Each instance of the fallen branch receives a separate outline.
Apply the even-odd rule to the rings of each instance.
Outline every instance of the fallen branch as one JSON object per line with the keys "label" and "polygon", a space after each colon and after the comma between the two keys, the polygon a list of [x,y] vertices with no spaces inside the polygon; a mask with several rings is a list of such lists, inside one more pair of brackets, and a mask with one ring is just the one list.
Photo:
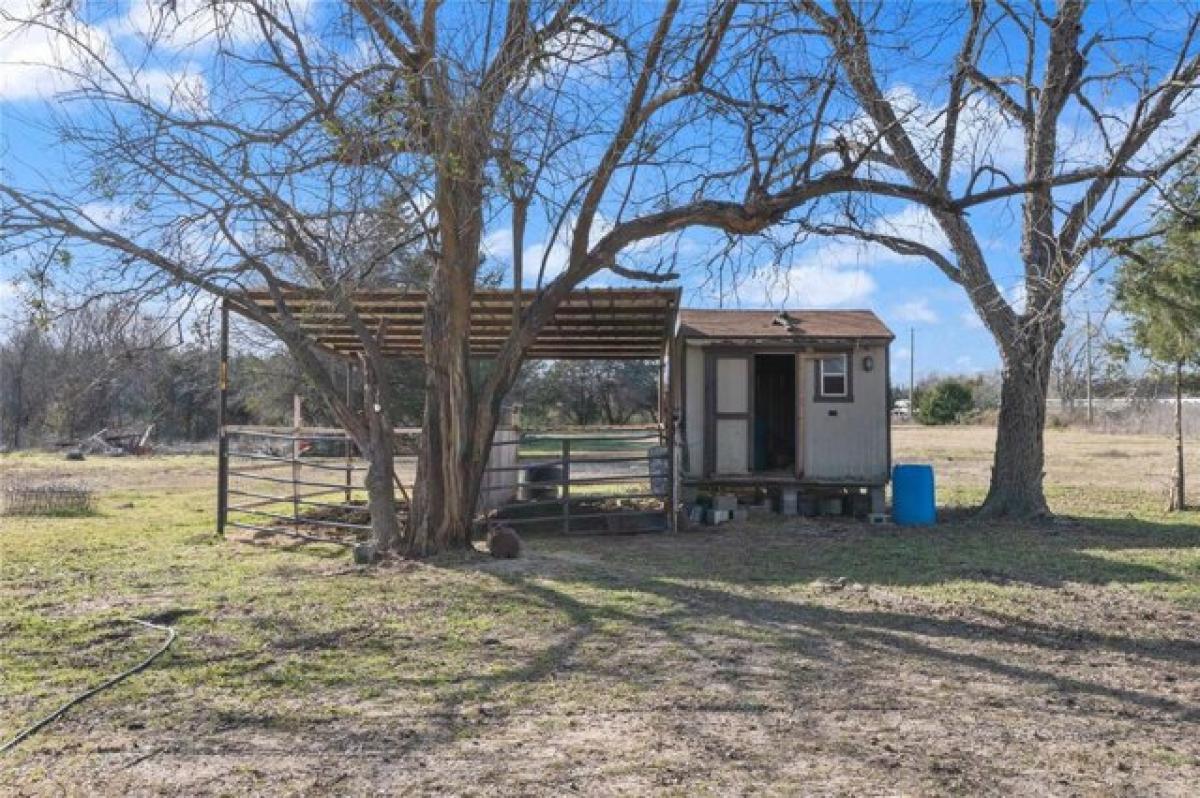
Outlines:
{"label": "fallen branch", "polygon": [[167,639],[155,652],[135,666],[111,678],[99,685],[76,697],[50,714],[30,725],[0,747],[0,754],[6,753],[17,745],[57,719],[74,707],[106,689],[147,668],[172,645],[177,635],[174,628],[136,619],[125,619],[130,622],[167,633]]}

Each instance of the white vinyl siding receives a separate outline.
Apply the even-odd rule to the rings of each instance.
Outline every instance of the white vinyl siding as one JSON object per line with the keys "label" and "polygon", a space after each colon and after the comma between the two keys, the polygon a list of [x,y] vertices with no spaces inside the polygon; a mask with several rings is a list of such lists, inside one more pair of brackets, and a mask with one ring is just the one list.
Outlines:
{"label": "white vinyl siding", "polygon": [[[887,381],[884,346],[859,348],[851,356],[856,367],[867,354],[873,357],[876,365],[870,372],[855,367],[852,401],[822,402],[818,390],[809,389],[802,394],[805,405],[803,431],[804,477],[815,482],[881,484],[887,481],[888,450]],[[807,380],[820,379],[820,368],[810,364],[804,371]]]}

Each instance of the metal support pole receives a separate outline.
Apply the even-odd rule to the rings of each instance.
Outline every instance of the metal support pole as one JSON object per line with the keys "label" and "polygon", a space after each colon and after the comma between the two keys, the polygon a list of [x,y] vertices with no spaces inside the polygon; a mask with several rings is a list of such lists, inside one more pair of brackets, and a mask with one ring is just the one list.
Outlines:
{"label": "metal support pole", "polygon": [[570,457],[571,447],[569,438],[563,438],[561,442],[562,476],[562,497],[563,519],[563,534],[569,534],[570,530]]}
{"label": "metal support pole", "polygon": [[229,314],[226,300],[222,299],[220,309],[218,392],[217,422],[218,442],[218,490],[217,513],[217,535],[224,538],[228,511],[228,436],[226,428],[227,414],[228,372]]}

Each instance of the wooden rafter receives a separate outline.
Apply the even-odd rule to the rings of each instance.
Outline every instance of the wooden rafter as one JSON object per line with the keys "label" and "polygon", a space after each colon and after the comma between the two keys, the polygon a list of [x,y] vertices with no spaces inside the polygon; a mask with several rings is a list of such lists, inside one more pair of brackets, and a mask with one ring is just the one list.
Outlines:
{"label": "wooden rafter", "polygon": [[[588,289],[575,291],[564,300],[527,352],[530,359],[659,359],[674,328],[679,307],[680,289],[640,289]],[[397,357],[419,357],[423,355],[424,293],[391,289],[356,292],[352,298],[356,311],[369,328],[378,331],[378,342],[386,355]],[[324,349],[339,355],[354,356],[362,351],[361,341],[332,303],[317,290],[292,289],[284,291],[285,304],[304,332],[312,336]],[[512,331],[514,291],[489,289],[477,291],[472,303],[471,355],[480,358],[494,357]],[[247,291],[246,297],[265,312],[274,315],[279,313],[273,298],[267,291]],[[522,291],[522,304],[533,300],[535,293]]]}

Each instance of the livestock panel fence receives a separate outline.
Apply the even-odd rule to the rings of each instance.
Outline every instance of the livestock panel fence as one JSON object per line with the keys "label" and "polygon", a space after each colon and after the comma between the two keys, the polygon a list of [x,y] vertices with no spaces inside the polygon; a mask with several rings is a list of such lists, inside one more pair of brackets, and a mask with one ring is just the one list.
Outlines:
{"label": "livestock panel fence", "polygon": [[[627,533],[673,529],[677,490],[672,436],[656,425],[521,431],[514,426],[498,427],[483,475],[476,510],[477,521],[509,524],[523,531],[561,532],[566,534]],[[219,467],[218,532],[234,527],[261,536],[279,535],[310,541],[351,545],[367,537],[371,527],[364,480],[368,466],[351,439],[341,429],[314,427],[225,426]],[[395,429],[395,465],[397,504],[401,525],[407,521],[416,471],[418,428]]]}

